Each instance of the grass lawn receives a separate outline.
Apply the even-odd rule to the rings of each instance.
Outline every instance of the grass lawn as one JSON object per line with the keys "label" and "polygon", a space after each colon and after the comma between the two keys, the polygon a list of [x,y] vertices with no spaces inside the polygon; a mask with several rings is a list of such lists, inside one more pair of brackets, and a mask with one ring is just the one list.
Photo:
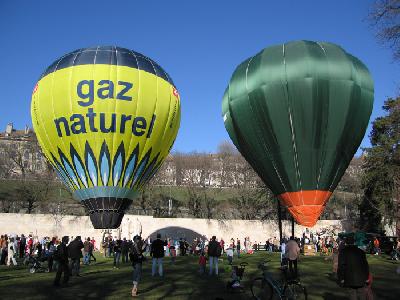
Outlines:
{"label": "grass lawn", "polygon": [[[103,258],[97,255],[98,261],[89,266],[81,266],[81,277],[71,277],[68,286],[55,289],[52,285],[55,273],[40,273],[30,274],[27,267],[18,266],[12,267],[0,266],[0,299],[130,299],[132,273],[130,264],[121,265],[120,269],[113,269],[111,258]],[[151,265],[149,260],[144,263],[142,280],[139,286],[139,299],[250,299],[251,294],[249,288],[251,279],[262,274],[257,268],[257,263],[264,259],[271,259],[271,271],[278,277],[279,254],[271,254],[263,252],[259,252],[253,255],[245,255],[239,259],[234,260],[234,264],[245,261],[249,263],[243,278],[244,292],[232,294],[226,291],[226,283],[229,279],[231,269],[227,264],[226,258],[220,264],[220,273],[219,277],[200,276],[198,272],[197,257],[178,257],[176,263],[172,265],[169,258],[165,258],[164,264],[165,278],[151,277]],[[309,299],[347,299],[345,290],[337,286],[336,282],[329,276],[333,264],[322,257],[301,257],[299,264],[299,269],[301,276],[301,281],[307,288]],[[400,299],[400,276],[396,275],[396,268],[400,263],[390,261],[385,257],[368,256],[368,260],[374,277],[373,288],[375,299]]]}

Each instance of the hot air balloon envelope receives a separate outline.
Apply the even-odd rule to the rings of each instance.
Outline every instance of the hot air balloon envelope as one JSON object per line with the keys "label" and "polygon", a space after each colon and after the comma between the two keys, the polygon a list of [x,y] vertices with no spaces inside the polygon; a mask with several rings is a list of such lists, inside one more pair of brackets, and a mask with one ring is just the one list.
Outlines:
{"label": "hot air balloon envelope", "polygon": [[224,95],[222,106],[224,124],[234,144],[266,184],[288,209],[300,225],[311,226],[315,224],[328,200],[341,178],[364,136],[373,105],[373,82],[368,70],[360,60],[344,51],[341,47],[331,43],[306,41],[296,41],[267,48],[239,65],[234,72]]}
{"label": "hot air balloon envelope", "polygon": [[32,97],[31,112],[34,130],[45,155],[61,179],[86,208],[95,228],[117,228],[120,224],[124,213],[147,181],[154,175],[168,154],[176,137],[180,121],[180,102],[179,95],[171,78],[157,63],[142,54],[123,48],[111,46],[80,49],[67,54],[56,60],[41,76],[34,89]]}

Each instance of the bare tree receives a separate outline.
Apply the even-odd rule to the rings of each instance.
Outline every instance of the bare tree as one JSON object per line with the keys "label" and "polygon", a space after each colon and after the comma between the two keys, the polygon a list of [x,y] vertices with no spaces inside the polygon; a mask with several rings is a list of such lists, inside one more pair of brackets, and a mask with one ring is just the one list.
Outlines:
{"label": "bare tree", "polygon": [[31,213],[42,204],[48,201],[51,195],[51,192],[55,185],[54,176],[50,170],[45,174],[35,174],[35,180],[31,180],[34,178],[25,178],[20,181],[20,185],[17,189],[21,200],[22,208],[26,210],[27,213]]}
{"label": "bare tree", "polygon": [[376,28],[377,32],[377,36],[379,40],[383,43],[388,45],[392,49],[394,57],[396,60],[400,59],[400,0],[376,0],[370,13],[369,17],[372,25]]}
{"label": "bare tree", "polygon": [[219,163],[220,175],[220,185],[221,187],[225,187],[232,183],[232,172],[234,171],[235,167],[235,159],[238,155],[237,151],[231,143],[227,141],[223,141],[218,147],[218,151],[217,155]]}
{"label": "bare tree", "polygon": [[11,177],[13,173],[14,165],[13,160],[8,157],[8,153],[9,147],[8,145],[3,144],[1,145],[0,146],[0,178],[9,178]]}
{"label": "bare tree", "polygon": [[187,198],[188,196],[187,207],[189,211],[189,212],[193,217],[198,218],[202,217],[202,198],[195,187],[193,186],[187,186],[186,191],[187,189]]}
{"label": "bare tree", "polygon": [[175,168],[175,176],[174,181],[175,181],[177,186],[178,186],[182,185],[184,178],[183,172],[184,168],[184,160],[185,156],[184,154],[179,152],[175,152],[172,156],[172,163],[174,164]]}
{"label": "bare tree", "polygon": [[39,206],[40,202],[47,201],[52,187],[53,186],[55,177],[53,169],[49,163],[45,163],[45,169],[37,168],[37,159],[42,157],[41,151],[39,146],[37,140],[34,138],[27,141],[16,141],[4,145],[3,150],[4,156],[8,161],[8,168],[15,178],[16,176],[19,180],[15,182],[17,187],[15,191],[19,194],[13,203],[19,202],[21,207],[27,211],[27,213],[31,213]]}
{"label": "bare tree", "polygon": [[64,201],[60,198],[56,201],[50,204],[48,208],[49,213],[52,215],[54,222],[54,230],[56,234],[57,235],[58,235],[61,225],[61,223],[67,213],[67,208]]}
{"label": "bare tree", "polygon": [[242,187],[237,189],[237,192],[235,196],[231,198],[231,203],[237,210],[238,215],[240,219],[249,220],[253,220],[257,219],[260,220],[275,219],[276,209],[275,201],[271,194],[268,193],[266,194],[263,189],[246,188]]}

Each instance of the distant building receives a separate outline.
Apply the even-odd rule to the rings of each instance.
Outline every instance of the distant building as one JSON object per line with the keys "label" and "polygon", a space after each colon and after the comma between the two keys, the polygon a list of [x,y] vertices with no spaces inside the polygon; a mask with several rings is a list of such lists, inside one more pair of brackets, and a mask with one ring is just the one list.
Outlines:
{"label": "distant building", "polygon": [[46,169],[46,162],[37,144],[36,134],[26,125],[23,130],[18,130],[14,128],[13,123],[8,123],[4,132],[0,132],[0,167],[3,170],[0,173],[3,177],[7,176],[16,177],[20,176],[23,172],[30,173],[43,173]]}

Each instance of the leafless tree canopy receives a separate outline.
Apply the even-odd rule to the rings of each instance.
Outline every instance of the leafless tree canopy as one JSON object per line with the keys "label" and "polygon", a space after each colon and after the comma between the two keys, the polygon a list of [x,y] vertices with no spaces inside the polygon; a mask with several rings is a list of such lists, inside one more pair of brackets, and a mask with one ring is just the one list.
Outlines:
{"label": "leafless tree canopy", "polygon": [[394,58],[397,60],[400,59],[400,0],[377,0],[373,6],[372,10],[370,14],[370,18],[372,26],[377,30],[377,36],[379,40],[383,43],[388,45],[393,51]]}
{"label": "leafless tree canopy", "polygon": [[55,183],[55,176],[52,168],[45,160],[41,152],[36,139],[28,141],[20,142],[2,143],[0,146],[1,157],[0,164],[0,176],[4,179],[11,179],[15,188],[12,195],[7,195],[7,192],[0,193],[0,204],[4,212],[19,212],[21,209],[27,213],[32,213],[38,209],[47,211],[50,193]]}
{"label": "leafless tree canopy", "polygon": [[[169,155],[157,174],[137,197],[128,213],[152,215],[159,217],[193,217],[224,220],[225,219],[258,219],[263,220],[274,219],[276,215],[276,199],[247,162],[230,142],[224,142],[219,145],[217,153],[182,153],[176,152]],[[47,164],[35,142],[31,144],[0,144],[0,186],[0,211],[5,212],[51,213],[54,217],[56,227],[65,214],[84,214],[84,210],[57,178],[50,165]],[[344,207],[343,196],[346,203],[353,203],[347,206],[348,211],[352,210],[357,203],[351,198],[354,194],[354,190],[359,189],[358,173],[360,168],[360,160],[354,159],[339,187],[348,193],[333,198],[326,210],[325,218],[340,216],[340,208]]]}

